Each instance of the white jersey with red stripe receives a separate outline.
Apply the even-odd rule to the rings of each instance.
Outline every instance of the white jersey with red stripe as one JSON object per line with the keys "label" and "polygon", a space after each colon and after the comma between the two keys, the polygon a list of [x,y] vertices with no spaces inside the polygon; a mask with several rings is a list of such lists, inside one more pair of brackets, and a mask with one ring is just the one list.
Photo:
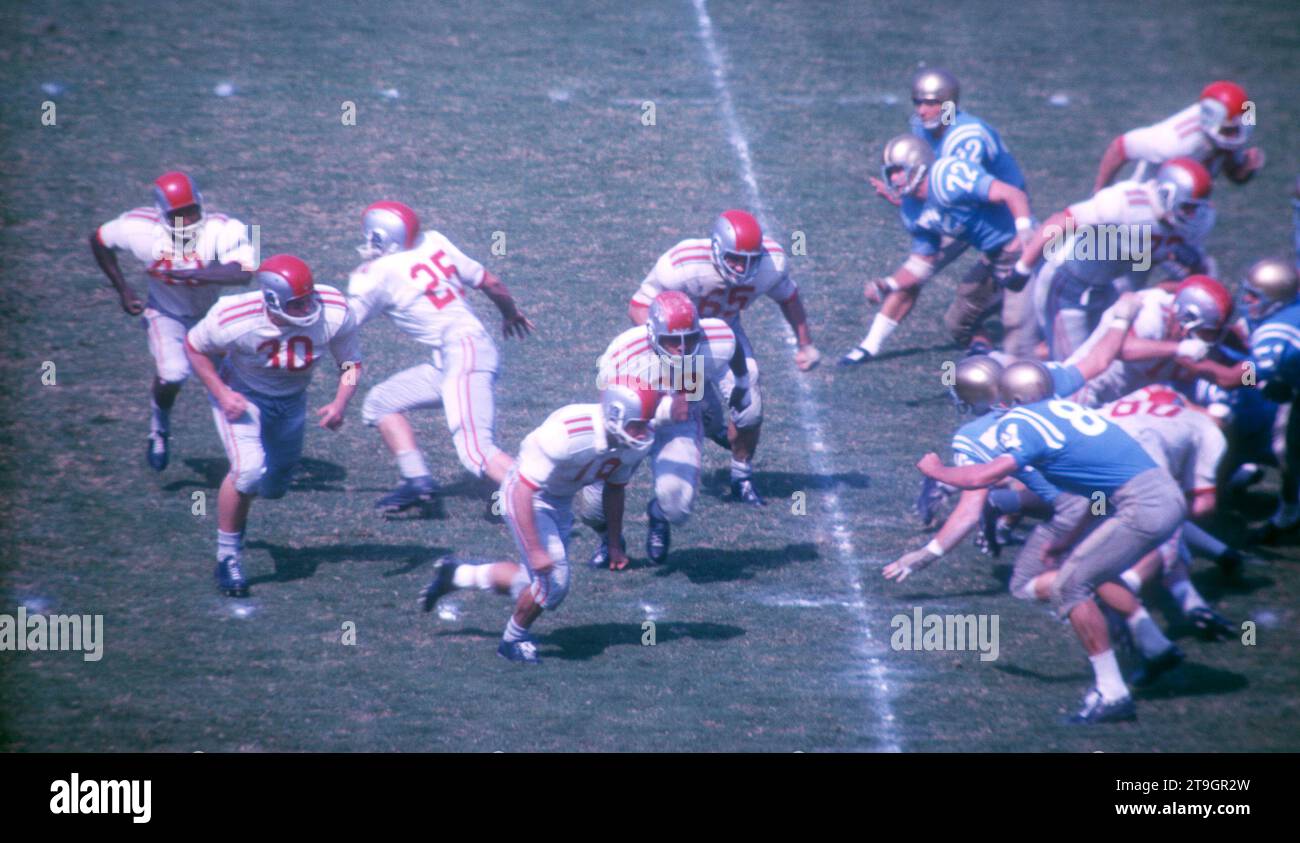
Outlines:
{"label": "white jersey with red stripe", "polygon": [[96,235],[100,243],[110,248],[127,250],[146,266],[149,279],[148,306],[174,317],[199,317],[207,312],[225,288],[219,285],[184,283],[170,280],[163,272],[170,269],[178,270],[200,268],[214,262],[226,263],[237,262],[250,271],[254,268],[254,253],[243,223],[222,214],[207,214],[200,223],[192,241],[186,243],[175,238],[162,222],[157,208],[140,206],[100,226]]}
{"label": "white jersey with red stripe", "polygon": [[540,492],[556,502],[568,502],[585,486],[602,481],[616,485],[625,485],[653,446],[650,441],[640,448],[632,448],[612,443],[606,434],[601,406],[597,404],[570,404],[552,413],[544,423],[526,436],[521,446],[517,466],[518,477],[531,489]]}
{"label": "white jersey with red stripe", "polygon": [[[1104,371],[1088,382],[1080,396],[1080,403],[1093,405],[1108,402],[1151,384],[1170,382],[1180,371],[1172,358],[1132,361],[1116,360]],[[1171,340],[1174,294],[1160,288],[1149,288],[1136,293],[1140,307],[1131,327],[1134,336],[1151,340]],[[1110,330],[1109,319],[1117,303],[1103,315],[1098,326],[1083,344],[1065,361],[1067,365],[1078,364]]]}
{"label": "white jersey with red stripe", "polygon": [[237,390],[246,389],[272,397],[285,397],[298,394],[307,388],[315,364],[327,346],[339,367],[360,362],[361,354],[358,329],[343,294],[335,287],[317,284],[314,288],[322,300],[323,314],[312,326],[275,325],[268,316],[261,290],[224,298],[188,333],[187,344],[202,354],[226,354],[220,369],[223,380]]}
{"label": "white jersey with red stripe", "polygon": [[679,374],[673,371],[670,362],[661,358],[651,345],[647,325],[635,326],[624,331],[610,344],[597,363],[598,383],[605,384],[628,378],[634,378],[665,392],[680,390],[699,396],[706,384],[719,382],[726,376],[736,345],[736,334],[722,319],[708,318],[699,320],[702,337],[695,356],[700,361],[696,370]]}
{"label": "white jersey with red stripe", "polygon": [[758,296],[765,295],[779,303],[787,301],[797,293],[797,287],[789,276],[785,254],[779,244],[769,238],[763,238],[764,255],[753,277],[745,284],[728,284],[712,263],[712,246],[709,238],[696,238],[682,241],[661,256],[632,298],[634,303],[648,307],[659,293],[669,289],[683,292],[692,300],[702,318],[718,318],[732,324],[738,320],[741,312]]}
{"label": "white jersey with red stripe", "polygon": [[419,342],[437,349],[469,333],[488,334],[466,299],[466,287],[479,288],[487,272],[481,264],[467,256],[438,231],[426,231],[411,249],[382,256],[362,264],[351,273],[348,288],[349,301],[358,325],[362,325],[377,313],[386,313],[401,330]]}
{"label": "white jersey with red stripe", "polygon": [[1227,449],[1227,440],[1219,427],[1206,413],[1168,400],[1152,400],[1153,390],[1143,388],[1101,408],[1102,415],[1118,425],[1139,442],[1157,464],[1166,469],[1187,494],[1214,490],[1216,486],[1216,473]]}
{"label": "white jersey with red stripe", "polygon": [[1217,148],[1201,128],[1199,102],[1194,104],[1157,123],[1123,133],[1121,141],[1126,159],[1139,162],[1132,178],[1138,181],[1153,178],[1160,164],[1177,157],[1189,157],[1201,162],[1212,175],[1216,175],[1229,159],[1240,163],[1243,150],[1222,150]]}

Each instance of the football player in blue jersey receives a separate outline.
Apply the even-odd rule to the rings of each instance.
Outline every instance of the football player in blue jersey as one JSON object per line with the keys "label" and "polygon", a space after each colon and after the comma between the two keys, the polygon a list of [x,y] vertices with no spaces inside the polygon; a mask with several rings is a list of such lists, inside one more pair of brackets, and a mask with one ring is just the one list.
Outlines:
{"label": "football player in blue jersey", "polygon": [[1257,384],[1266,399],[1281,404],[1293,404],[1286,424],[1285,451],[1279,507],[1256,538],[1267,541],[1300,525],[1300,415],[1294,411],[1294,399],[1300,388],[1300,296],[1300,279],[1295,266],[1286,260],[1270,258],[1259,261],[1250,268],[1242,288],[1242,302],[1252,329],[1250,337],[1251,360]]}
{"label": "football player in blue jersey", "polygon": [[[901,199],[900,218],[912,239],[910,256],[891,277],[867,282],[865,293],[870,300],[884,302],[863,342],[843,356],[839,365],[858,365],[878,354],[881,344],[911,310],[925,281],[933,275],[943,236],[950,236],[971,244],[984,255],[958,284],[955,299],[943,318],[955,341],[975,353],[984,353],[992,348],[986,336],[977,332],[985,318],[996,309],[1002,298],[1002,289],[1022,246],[1033,229],[1029,200],[1023,190],[993,177],[978,165],[955,157],[934,158],[930,147],[911,133],[894,137],[884,148],[882,172]],[[1016,290],[1017,306],[1002,308],[1005,350],[1015,356],[1030,356],[1036,343],[1035,325],[1028,308],[1028,295]]]}
{"label": "football player in blue jersey", "polygon": [[[1137,599],[1116,578],[1170,537],[1186,517],[1186,501],[1176,482],[1127,433],[1087,408],[1052,396],[1056,385],[1049,369],[1038,361],[1020,361],[1005,368],[999,378],[999,397],[1010,409],[998,420],[996,440],[1001,452],[987,463],[948,467],[932,452],[919,461],[917,469],[934,480],[965,489],[986,488],[1031,465],[1062,492],[1074,495],[1072,509],[1077,511],[1074,527],[1044,551],[1044,571],[1021,587],[1021,592],[1050,599],[1059,616],[1068,620],[1089,655],[1097,685],[1086,694],[1082,708],[1070,722],[1087,724],[1135,719],[1136,709],[1112,648],[1105,618],[1092,596],[1100,592],[1111,605]],[[1181,662],[1182,654],[1146,616],[1147,623],[1134,624],[1139,649],[1160,651],[1147,661],[1143,678],[1147,680]],[[1137,604],[1126,616],[1146,614]]]}

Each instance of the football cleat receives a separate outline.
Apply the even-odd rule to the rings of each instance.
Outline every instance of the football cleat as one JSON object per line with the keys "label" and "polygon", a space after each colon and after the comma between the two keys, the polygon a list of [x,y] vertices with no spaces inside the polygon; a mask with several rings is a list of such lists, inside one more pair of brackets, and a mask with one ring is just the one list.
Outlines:
{"label": "football cleat", "polygon": [[954,489],[926,476],[922,482],[922,487],[914,506],[915,511],[924,527],[930,527],[945,519],[950,509],[949,505]]}
{"label": "football cleat", "polygon": [[866,349],[861,346],[856,346],[844,354],[837,362],[837,367],[851,367],[861,365],[873,359],[874,355]]}
{"label": "football cleat", "polygon": [[530,640],[527,639],[515,642],[501,641],[497,650],[498,655],[510,661],[531,664],[540,664],[541,662],[535,643]]}
{"label": "football cleat", "polygon": [[993,351],[992,347],[987,341],[981,340],[973,340],[963,355],[966,357],[987,356]]}
{"label": "football cleat", "polygon": [[999,533],[999,522],[1000,514],[998,510],[986,502],[981,513],[979,531],[976,535],[976,544],[982,552],[995,558],[1000,557],[1002,546],[1001,537]]}
{"label": "football cleat", "polygon": [[759,507],[766,506],[766,502],[757,492],[750,478],[738,479],[732,479],[731,484],[731,494],[734,501],[740,502]]}
{"label": "football cleat", "polygon": [[420,593],[420,606],[423,612],[429,612],[434,608],[439,599],[454,590],[453,580],[456,568],[461,564],[449,556],[443,556],[435,562],[432,579]]}
{"label": "football cleat", "polygon": [[655,565],[661,565],[666,562],[671,544],[671,529],[670,522],[665,519],[656,518],[652,513],[652,506],[647,508],[647,513],[649,520],[646,542],[646,554],[650,562]]}
{"label": "football cleat", "polygon": [[1202,639],[1209,641],[1223,640],[1232,638],[1237,631],[1236,627],[1224,617],[1208,607],[1198,607],[1188,612],[1186,617]]}
{"label": "football cleat", "polygon": [[[608,568],[609,564],[609,552],[608,539],[607,535],[601,534],[598,546],[593,552],[587,564],[593,568]],[[627,543],[625,537],[621,537],[621,544],[624,554],[626,554]]]}
{"label": "football cleat", "polygon": [[147,437],[147,451],[146,455],[148,464],[154,471],[161,472],[167,467],[169,459],[168,434],[152,433]]}
{"label": "football cleat", "polygon": [[393,490],[379,499],[375,504],[375,509],[385,514],[396,514],[412,507],[432,501],[438,490],[432,478],[428,476],[413,478],[406,478]]}
{"label": "football cleat", "polygon": [[1118,700],[1106,702],[1098,689],[1093,688],[1085,695],[1082,706],[1079,711],[1069,718],[1068,723],[1076,725],[1092,725],[1113,722],[1136,721],[1136,707],[1132,696],[1128,695]]}
{"label": "football cleat", "polygon": [[215,576],[219,590],[228,597],[246,597],[249,593],[249,587],[243,573],[239,558],[235,556],[227,556],[219,561],[215,570]]}
{"label": "football cleat", "polygon": [[1240,579],[1245,561],[1240,551],[1234,548],[1228,548],[1213,560],[1225,578],[1231,580]]}
{"label": "football cleat", "polygon": [[1136,686],[1142,687],[1150,685],[1161,675],[1173,669],[1183,662],[1185,655],[1176,645],[1171,644],[1168,648],[1153,658],[1144,660],[1133,672],[1129,678],[1129,682]]}

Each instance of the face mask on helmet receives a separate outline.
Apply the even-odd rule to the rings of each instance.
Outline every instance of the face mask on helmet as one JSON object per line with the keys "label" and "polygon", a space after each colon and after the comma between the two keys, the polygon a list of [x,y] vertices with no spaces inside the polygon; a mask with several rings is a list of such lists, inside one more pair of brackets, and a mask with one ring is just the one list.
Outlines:
{"label": "face mask on helmet", "polygon": [[621,381],[606,386],[601,395],[601,405],[605,431],[614,442],[621,446],[639,449],[649,445],[654,437],[651,421],[658,402],[662,395],[640,382],[632,383]]}
{"label": "face mask on helmet", "polygon": [[756,219],[746,211],[730,210],[721,214],[715,222],[711,238],[711,253],[713,264],[723,279],[730,284],[742,284],[747,282],[757,273],[764,254],[761,229]]}
{"label": "face mask on helmet", "polygon": [[951,101],[955,107],[959,93],[959,87],[956,78],[942,69],[932,69],[918,72],[912,82],[912,99],[916,118],[926,130],[934,131],[942,126],[944,104]]}
{"label": "face mask on helmet", "polygon": [[256,277],[268,312],[275,320],[300,327],[311,326],[320,319],[323,312],[323,303],[315,290],[310,271],[306,264],[296,257],[285,255],[277,255],[264,261],[258,270]]}
{"label": "face mask on helmet", "polygon": [[990,356],[980,355],[963,359],[956,367],[953,385],[948,389],[960,414],[983,415],[999,407],[1000,403],[998,384],[1002,368],[1000,364]]}
{"label": "face mask on helmet", "polygon": [[1296,301],[1300,286],[1300,278],[1295,267],[1288,260],[1267,258],[1257,262],[1248,271],[1241,289],[1241,304],[1250,320],[1257,323]]}
{"label": "face mask on helmet", "polygon": [[1233,82],[1217,81],[1206,87],[1202,92],[1200,102],[1200,122],[1203,131],[1218,148],[1233,150],[1243,147],[1248,141],[1253,127],[1245,121],[1249,101],[1244,90]]}
{"label": "face mask on helmet", "polygon": [[154,183],[153,190],[155,205],[159,212],[162,223],[174,236],[190,239],[196,235],[203,220],[202,197],[197,187],[188,176],[180,172],[170,172],[158,178]]}
{"label": "face mask on helmet", "polygon": [[356,248],[361,257],[368,260],[407,249],[413,246],[419,233],[419,220],[412,209],[400,202],[384,201],[371,204],[363,214],[363,228],[366,242]]}

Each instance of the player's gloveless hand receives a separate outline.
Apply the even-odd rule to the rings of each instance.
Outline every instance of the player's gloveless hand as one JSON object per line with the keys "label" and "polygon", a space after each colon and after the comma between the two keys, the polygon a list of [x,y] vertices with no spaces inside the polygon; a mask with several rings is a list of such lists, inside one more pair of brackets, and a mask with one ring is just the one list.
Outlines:
{"label": "player's gloveless hand", "polygon": [[319,426],[324,429],[337,430],[342,426],[345,416],[343,407],[339,406],[334,402],[332,402],[323,406],[316,411],[319,418]]}
{"label": "player's gloveless hand", "polygon": [[870,177],[869,182],[875,190],[877,194],[895,206],[899,206],[901,202],[888,188],[884,181],[876,177]]}
{"label": "player's gloveless hand", "polygon": [[247,410],[247,400],[241,393],[228,389],[218,398],[218,402],[226,419],[230,421],[234,421],[241,417]]}
{"label": "player's gloveless hand", "polygon": [[919,460],[916,466],[921,473],[927,476],[937,479],[936,473],[944,467],[944,463],[937,453],[929,452]]}
{"label": "player's gloveless hand", "polygon": [[795,357],[796,364],[800,371],[806,372],[811,370],[819,364],[821,357],[820,353],[813,344],[800,347],[796,352]]}
{"label": "player's gloveless hand", "polygon": [[525,315],[517,311],[512,317],[503,318],[502,330],[505,337],[508,338],[516,337],[522,339],[535,329],[534,324]]}
{"label": "player's gloveless hand", "polygon": [[609,566],[610,570],[619,571],[626,569],[629,564],[629,559],[625,552],[619,547],[612,543],[609,548]]}
{"label": "player's gloveless hand", "polygon": [[927,566],[937,558],[924,547],[905,554],[885,567],[882,572],[886,579],[894,580],[901,582],[914,572],[922,569]]}
{"label": "player's gloveless hand", "polygon": [[143,303],[136,297],[134,293],[128,293],[120,297],[120,303],[122,308],[127,315],[134,316],[140,315],[144,309]]}

